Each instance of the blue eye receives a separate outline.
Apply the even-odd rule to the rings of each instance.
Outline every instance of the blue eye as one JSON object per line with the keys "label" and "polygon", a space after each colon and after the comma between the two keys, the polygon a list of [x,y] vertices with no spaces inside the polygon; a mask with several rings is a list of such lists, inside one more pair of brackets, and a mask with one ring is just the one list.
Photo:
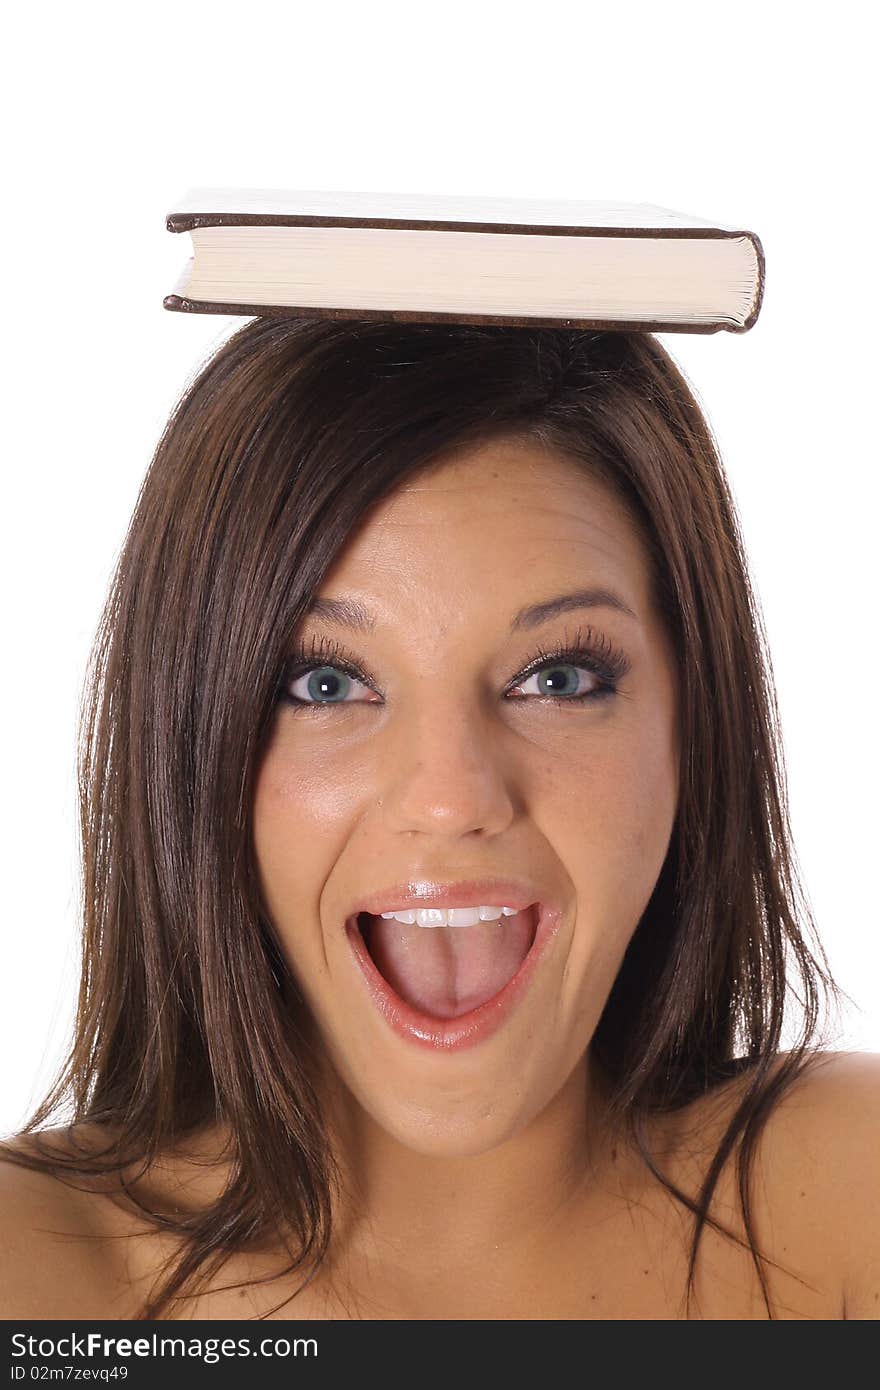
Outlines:
{"label": "blue eye", "polygon": [[[289,682],[286,691],[287,698],[293,703],[322,705],[327,704],[350,703],[347,697],[354,686],[363,684],[361,681],[341,668],[325,664],[308,668]],[[304,691],[298,694],[294,688],[300,683],[304,683]]]}
{"label": "blue eye", "polygon": [[[539,704],[583,704],[616,695],[619,680],[630,670],[630,660],[603,637],[588,629],[562,648],[540,650],[507,691],[520,703],[527,703],[529,698],[537,697]],[[363,664],[350,655],[335,641],[322,639],[298,650],[288,664],[279,692],[280,699],[297,710],[343,705],[382,703],[379,684]],[[536,688],[525,690],[529,682],[536,682]],[[584,675],[588,678],[587,689],[581,685]]]}
{"label": "blue eye", "polygon": [[[592,698],[605,693],[612,693],[612,687],[607,683],[603,685],[593,668],[566,661],[557,661],[554,663],[545,665],[532,672],[525,681],[521,681],[517,688],[522,688],[526,694],[534,694],[547,698],[561,698],[568,701]],[[589,675],[593,683],[592,687],[581,688],[583,672]],[[531,691],[525,690],[529,682],[537,682],[537,688]]]}
{"label": "blue eye", "polygon": [[[613,693],[613,686],[600,680],[589,668],[566,662],[557,662],[552,665],[546,665],[533,672],[526,680],[518,683],[517,689],[522,688],[525,694],[570,702],[590,699]],[[323,665],[307,668],[288,682],[284,697],[295,706],[325,706],[337,704],[364,703],[363,700],[347,698],[357,685],[366,688],[365,683],[338,667]],[[593,688],[580,688],[584,672],[593,679]],[[538,688],[531,691],[526,690],[529,681],[537,682]],[[300,691],[295,690],[297,685],[303,686]],[[374,699],[365,703],[376,703]]]}

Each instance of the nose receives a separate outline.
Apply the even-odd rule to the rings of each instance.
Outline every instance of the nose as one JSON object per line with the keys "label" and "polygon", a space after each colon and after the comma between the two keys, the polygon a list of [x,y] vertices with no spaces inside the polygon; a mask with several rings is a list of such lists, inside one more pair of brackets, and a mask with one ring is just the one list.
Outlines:
{"label": "nose", "polygon": [[396,732],[391,744],[382,751],[386,768],[381,799],[386,825],[396,832],[419,832],[435,836],[454,837],[476,833],[495,835],[507,828],[515,814],[510,768],[504,766],[504,752],[479,709],[463,701],[439,696],[416,712]]}

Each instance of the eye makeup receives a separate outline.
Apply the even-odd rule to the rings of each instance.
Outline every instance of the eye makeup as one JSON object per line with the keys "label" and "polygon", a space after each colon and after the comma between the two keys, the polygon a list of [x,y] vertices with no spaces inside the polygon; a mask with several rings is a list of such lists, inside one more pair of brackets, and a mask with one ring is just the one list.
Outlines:
{"label": "eye makeup", "polygon": [[[579,704],[605,698],[616,693],[618,684],[631,668],[631,660],[603,634],[599,634],[591,626],[581,626],[573,637],[548,647],[539,647],[527,664],[507,686],[506,695],[537,673],[558,668],[571,667],[587,671],[600,682],[594,689],[578,694],[547,693],[515,697],[518,701],[531,700],[561,704]],[[279,700],[297,712],[308,709],[329,709],[344,705],[372,703],[376,701],[310,700],[290,694],[290,686],[305,674],[325,668],[341,673],[350,679],[366,686],[381,696],[383,692],[380,685],[364,662],[346,649],[337,639],[321,636],[294,648],[286,665],[279,692]]]}

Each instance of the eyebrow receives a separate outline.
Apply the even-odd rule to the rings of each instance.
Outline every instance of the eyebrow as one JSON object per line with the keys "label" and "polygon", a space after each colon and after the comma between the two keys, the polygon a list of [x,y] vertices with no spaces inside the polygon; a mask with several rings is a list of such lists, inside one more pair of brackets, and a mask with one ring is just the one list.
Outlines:
{"label": "eyebrow", "polygon": [[581,608],[608,607],[628,615],[637,621],[637,615],[614,590],[604,587],[593,587],[555,596],[539,603],[522,608],[511,621],[511,631],[535,627],[562,613]]}
{"label": "eyebrow", "polygon": [[325,618],[340,625],[364,632],[372,631],[376,623],[375,615],[363,605],[354,600],[315,597],[305,610],[307,616],[316,616]]}
{"label": "eyebrow", "polygon": [[[583,608],[607,607],[623,613],[638,621],[636,614],[614,590],[604,587],[592,587],[558,595],[520,609],[511,622],[510,631],[534,628],[562,613]],[[354,600],[315,597],[306,610],[306,614],[320,617],[361,632],[371,632],[376,626],[376,616],[365,606]]]}

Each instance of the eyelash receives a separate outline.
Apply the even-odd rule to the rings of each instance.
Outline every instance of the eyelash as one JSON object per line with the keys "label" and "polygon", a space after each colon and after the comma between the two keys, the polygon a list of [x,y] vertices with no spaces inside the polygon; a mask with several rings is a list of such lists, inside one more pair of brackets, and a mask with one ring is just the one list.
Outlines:
{"label": "eyelash", "polygon": [[[580,628],[572,639],[566,638],[562,645],[550,648],[539,647],[535,654],[511,684],[511,688],[519,686],[537,672],[551,666],[566,664],[586,669],[599,678],[601,683],[596,689],[577,695],[533,695],[518,698],[547,701],[562,705],[579,705],[616,695],[618,682],[627,674],[631,665],[629,659],[604,636],[587,627]],[[313,637],[308,645],[300,644],[292,653],[286,666],[279,693],[279,699],[293,708],[294,712],[307,709],[324,709],[364,702],[337,701],[324,704],[291,695],[285,687],[312,670],[328,666],[381,693],[377,682],[367,668],[334,639]]]}

